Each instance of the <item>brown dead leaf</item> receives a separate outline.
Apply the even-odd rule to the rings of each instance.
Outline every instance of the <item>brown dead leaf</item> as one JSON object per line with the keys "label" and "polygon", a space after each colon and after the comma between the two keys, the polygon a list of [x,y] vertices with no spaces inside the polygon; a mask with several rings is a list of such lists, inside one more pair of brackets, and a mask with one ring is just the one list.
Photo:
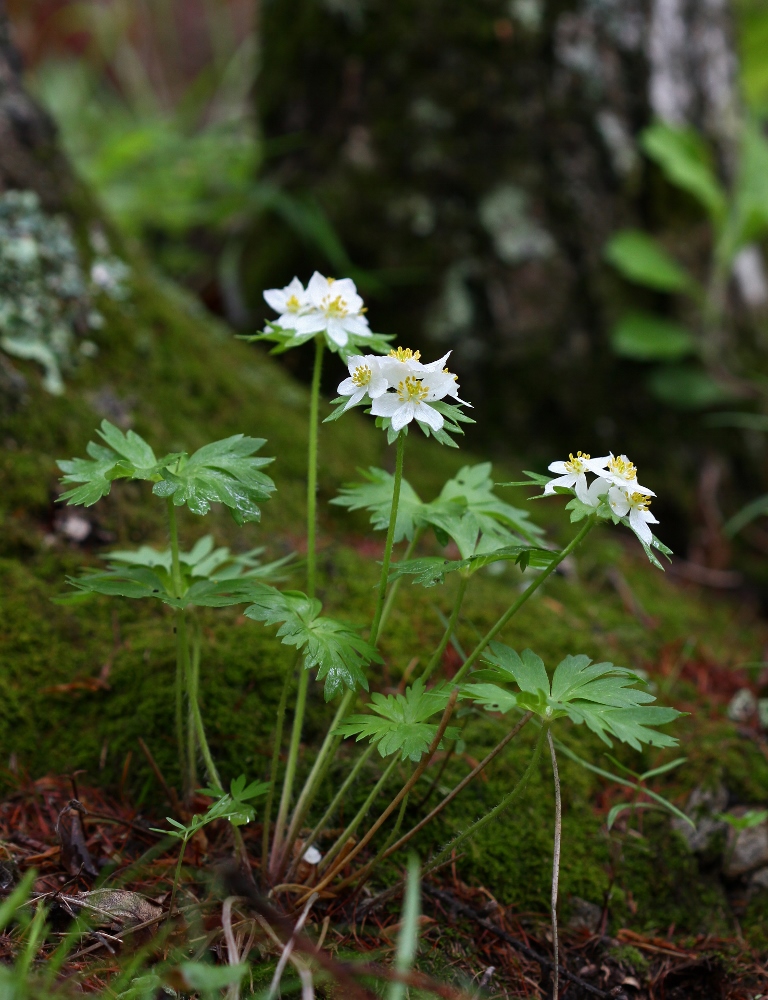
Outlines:
{"label": "brown dead leaf", "polygon": [[112,926],[127,927],[159,918],[163,911],[161,906],[139,893],[127,890],[103,888],[62,897],[67,904],[76,908],[85,910],[95,926],[103,927]]}
{"label": "brown dead leaf", "polygon": [[98,876],[99,870],[95,864],[86,845],[81,816],[85,811],[78,799],[71,799],[58,815],[56,826],[56,832],[61,845],[61,854],[62,864],[72,876],[78,876],[82,871],[93,877]]}

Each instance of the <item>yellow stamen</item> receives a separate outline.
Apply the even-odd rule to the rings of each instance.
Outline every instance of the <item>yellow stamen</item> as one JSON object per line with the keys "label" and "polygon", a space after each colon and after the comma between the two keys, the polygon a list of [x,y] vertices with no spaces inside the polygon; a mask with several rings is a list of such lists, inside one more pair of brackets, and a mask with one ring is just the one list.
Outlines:
{"label": "yellow stamen", "polygon": [[286,311],[291,312],[298,312],[300,308],[300,301],[296,295],[291,295],[286,302]]}
{"label": "yellow stamen", "polygon": [[[451,374],[447,366],[443,370],[444,375],[445,374]],[[452,374],[453,381],[457,381],[458,378],[457,374]]]}
{"label": "yellow stamen", "polygon": [[371,380],[371,368],[367,365],[359,365],[353,372],[351,376],[353,382],[356,386],[361,387],[369,384]]}
{"label": "yellow stamen", "polygon": [[637,478],[637,471],[635,465],[623,456],[611,458],[609,462],[609,471],[627,480],[633,480]]}
{"label": "yellow stamen", "polygon": [[641,511],[646,511],[650,508],[651,502],[651,498],[636,492],[629,495],[628,498],[632,507]]}
{"label": "yellow stamen", "polygon": [[591,459],[589,454],[578,451],[575,457],[571,452],[569,455],[569,461],[564,464],[570,473],[579,474],[586,471],[586,463]]}
{"label": "yellow stamen", "polygon": [[399,399],[404,402],[411,402],[420,403],[426,399],[429,391],[428,388],[423,386],[420,380],[412,376],[407,376],[405,380],[400,382],[397,390]]}
{"label": "yellow stamen", "polygon": [[390,357],[395,358],[399,361],[404,362],[412,360],[418,361],[421,356],[420,351],[412,352],[410,348],[405,348],[399,347],[395,350],[391,350],[389,353]]}
{"label": "yellow stamen", "polygon": [[323,299],[321,307],[326,314],[331,317],[337,317],[342,318],[346,316],[348,312],[347,306],[342,296],[337,296],[331,300],[328,295]]}

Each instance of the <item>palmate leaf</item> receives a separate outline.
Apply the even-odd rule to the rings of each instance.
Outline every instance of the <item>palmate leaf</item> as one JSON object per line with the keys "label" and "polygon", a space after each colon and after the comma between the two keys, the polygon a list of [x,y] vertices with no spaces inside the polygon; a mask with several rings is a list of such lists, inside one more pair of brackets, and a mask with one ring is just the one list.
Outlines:
{"label": "palmate leaf", "polygon": [[381,658],[376,649],[360,636],[359,632],[349,625],[332,618],[321,616],[322,604],[298,591],[280,591],[265,584],[257,585],[254,580],[254,587],[258,586],[258,596],[250,598],[255,602],[243,612],[248,617],[268,625],[280,624],[277,634],[284,644],[294,646],[304,651],[304,668],[318,667],[317,680],[325,680],[324,697],[329,700],[346,686],[352,690],[359,686],[368,691],[368,682],[362,669],[372,661],[381,662]]}
{"label": "palmate leaf", "polygon": [[204,515],[210,511],[211,503],[218,502],[226,505],[237,524],[260,520],[261,513],[256,501],[266,501],[276,488],[274,482],[259,469],[272,462],[273,458],[256,458],[252,455],[264,445],[265,440],[253,438],[239,434],[204,446],[190,456],[182,455],[173,468],[166,466],[161,470],[162,481],[154,484],[153,491],[157,496],[172,497],[176,507],[186,504],[193,513]]}
{"label": "palmate leaf", "polygon": [[[368,707],[376,715],[356,715],[348,717],[336,730],[336,734],[346,736],[356,736],[356,741],[367,739],[376,746],[382,758],[399,752],[402,760],[408,758],[417,763],[429,747],[437,733],[438,723],[430,723],[426,721],[444,710],[448,702],[450,689],[447,685],[426,691],[423,681],[419,680],[403,694],[385,696],[375,692]],[[454,727],[447,727],[445,734],[447,740],[459,739],[460,730]]]}
{"label": "palmate leaf", "polygon": [[[540,541],[543,531],[531,522],[527,513],[504,502],[494,495],[490,463],[462,467],[457,474],[446,482],[439,496],[433,502],[425,503],[406,480],[402,480],[394,540],[412,539],[416,530],[432,527],[441,545],[446,545],[452,539],[458,546],[462,558],[488,553],[519,543],[521,537],[532,544]],[[387,530],[391,510],[394,476],[380,469],[370,468],[367,472],[360,470],[367,482],[347,485],[331,502],[351,510],[366,509],[371,512],[371,522],[376,530]]]}
{"label": "palmate leaf", "polygon": [[[302,346],[318,336],[317,332],[299,333],[295,330],[282,328],[275,323],[268,322],[265,330],[261,334],[242,336],[238,338],[251,342],[263,342],[275,344],[270,353],[274,355],[278,355],[294,348]],[[346,344],[341,346],[326,336],[325,341],[327,347],[339,355],[346,362],[350,357],[368,352],[386,354],[390,349],[390,342],[394,336],[375,333],[372,332],[366,336],[349,333]]]}
{"label": "palmate leaf", "polygon": [[63,473],[62,482],[66,484],[80,484],[65,492],[59,499],[68,503],[89,506],[108,494],[115,479],[124,478],[153,481],[153,493],[162,497],[172,497],[176,506],[187,505],[194,514],[206,515],[212,502],[225,503],[237,524],[260,519],[260,511],[257,502],[267,500],[275,488],[273,481],[259,469],[274,459],[252,457],[264,444],[265,440],[238,435],[206,445],[190,456],[185,452],[169,454],[158,460],[151,447],[138,435],[129,430],[126,434],[104,419],[99,432],[106,445],[90,442],[86,448],[91,459],[76,459],[57,462]]}
{"label": "palmate leaf", "polygon": [[[500,642],[490,643],[490,654],[485,658],[490,667],[472,673],[473,682],[481,682],[479,703],[503,704],[503,688],[494,693],[488,685],[514,682],[519,690],[515,695],[517,707],[534,712],[547,722],[566,715],[574,724],[585,724],[611,747],[610,735],[640,751],[642,742],[659,747],[675,746],[678,740],[652,728],[672,721],[683,714],[674,709],[650,705],[656,698],[641,686],[642,678],[632,671],[607,662],[593,664],[589,657],[581,655],[565,657],[556,668],[551,681],[541,658],[528,649],[521,654]],[[474,683],[462,689],[465,696],[471,697]]]}

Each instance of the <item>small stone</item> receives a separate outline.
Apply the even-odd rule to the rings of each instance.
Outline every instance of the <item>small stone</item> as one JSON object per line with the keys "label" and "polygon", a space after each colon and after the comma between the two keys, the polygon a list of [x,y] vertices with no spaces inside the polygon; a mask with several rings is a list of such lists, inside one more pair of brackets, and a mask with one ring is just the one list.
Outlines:
{"label": "small stone", "polygon": [[731,829],[729,835],[723,868],[723,872],[726,877],[732,878],[740,876],[761,868],[768,866],[768,821],[764,821],[758,825],[738,831]]}
{"label": "small stone", "polygon": [[740,688],[733,696],[728,706],[727,712],[728,718],[735,722],[745,723],[752,719],[756,712],[758,707],[757,700],[751,690],[747,688]]}
{"label": "small stone", "polygon": [[685,811],[695,825],[694,829],[680,818],[672,818],[671,826],[684,838],[692,852],[699,854],[706,854],[715,847],[719,839],[725,840],[729,825],[715,817],[726,810],[728,803],[728,791],[724,786],[719,785],[714,788],[699,786],[691,793]]}
{"label": "small stone", "polygon": [[751,876],[749,885],[750,890],[759,891],[768,890],[768,866],[756,870]]}
{"label": "small stone", "polygon": [[574,931],[585,930],[591,933],[595,932],[602,916],[602,908],[598,905],[585,900],[579,897],[572,896],[569,901],[572,911],[571,915],[567,923],[568,930]]}

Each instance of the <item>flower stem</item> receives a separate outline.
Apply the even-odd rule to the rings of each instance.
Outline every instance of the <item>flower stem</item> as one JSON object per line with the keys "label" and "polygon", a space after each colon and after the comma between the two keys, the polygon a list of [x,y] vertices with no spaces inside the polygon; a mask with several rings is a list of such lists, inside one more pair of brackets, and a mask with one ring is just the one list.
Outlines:
{"label": "flower stem", "polygon": [[185,664],[185,671],[187,679],[188,695],[194,729],[210,783],[218,790],[223,790],[221,780],[209,747],[199,706],[197,687],[194,681],[193,670],[190,660],[187,641],[186,622],[186,616],[183,610],[177,609],[177,632],[181,635],[186,649]]}
{"label": "flower stem", "polygon": [[[307,481],[307,593],[310,598],[315,597],[317,564],[316,542],[318,441],[320,388],[325,341],[322,335],[315,337],[315,353],[310,400]],[[278,814],[275,825],[270,867],[274,870],[282,854],[282,841],[293,792],[293,788],[310,677],[308,671],[300,667],[300,672],[287,762]]]}
{"label": "flower stem", "polygon": [[369,637],[369,641],[372,645],[376,645],[382,619],[384,602],[386,595],[391,557],[394,539],[401,486],[404,460],[405,434],[401,431],[397,440],[396,464],[390,517],[385,546],[384,555],[375,611]]}
{"label": "flower stem", "polygon": [[450,640],[454,632],[469,581],[469,576],[461,574],[459,585],[453,609],[442,639],[421,676],[422,681],[426,682],[434,670],[440,663]]}
{"label": "flower stem", "polygon": [[552,764],[555,790],[555,823],[552,876],[551,897],[551,916],[552,922],[554,962],[553,977],[553,1000],[558,1000],[559,992],[559,954],[557,909],[559,882],[559,874],[561,847],[562,817],[561,789],[557,759],[551,731],[548,726],[546,731]]}
{"label": "flower stem", "polygon": [[[188,770],[187,751],[185,743],[184,710],[183,705],[185,682],[185,665],[188,649],[185,653],[186,640],[178,628],[179,612],[176,612],[176,664],[175,687],[175,724],[180,773],[183,787],[183,796],[188,799],[192,786]],[[176,512],[172,497],[168,497],[167,508],[172,565],[171,570],[172,586],[174,597],[180,598],[183,594],[183,584],[180,567],[178,529]]]}
{"label": "flower stem", "polygon": [[[358,757],[354,766],[344,781],[323,815],[304,842],[309,846],[314,843],[330,818],[334,813],[342,799],[362,768],[370,758],[375,748],[375,744],[370,744],[366,750]],[[290,869],[286,872],[285,881],[290,882],[297,866],[297,861],[294,861]]]}
{"label": "flower stem", "polygon": [[269,787],[265,807],[262,836],[262,878],[266,881],[269,853],[269,839],[271,818],[277,775],[277,770],[281,745],[285,713],[289,691],[291,686],[292,672],[287,672],[284,682],[279,703],[277,709],[272,757],[270,770]]}
{"label": "flower stem", "polygon": [[325,855],[318,868],[318,872],[325,871],[346,844],[368,812],[398,761],[398,756],[395,754],[363,804],[350,822]]}
{"label": "flower stem", "polygon": [[474,835],[486,825],[496,819],[521,793],[525,788],[538,763],[544,738],[543,728],[538,739],[532,756],[526,769],[518,782],[510,792],[489,812],[474,823],[458,836],[435,857],[431,860],[424,870],[425,875],[437,868],[465,841]]}
{"label": "flower stem", "polygon": [[[393,583],[387,596],[382,612],[379,624],[379,632],[382,631],[392,610],[398,591],[403,580],[403,577],[398,577]],[[414,532],[413,537],[409,543],[402,557],[403,562],[408,561],[411,557],[415,548],[423,533],[423,529],[418,528]]]}
{"label": "flower stem", "polygon": [[182,865],[188,840],[188,836],[186,834],[183,838],[178,860],[176,865],[168,914],[172,917],[174,913],[174,909],[175,901],[179,885]]}
{"label": "flower stem", "polygon": [[315,356],[311,387],[307,483],[307,592],[309,597],[314,597],[316,586],[316,521],[319,409],[319,399],[323,357],[325,344],[323,336],[318,336],[315,340]]}
{"label": "flower stem", "polygon": [[594,525],[596,520],[596,514],[591,514],[582,528],[566,547],[562,550],[536,578],[490,629],[477,645],[453,679],[453,683],[459,684],[470,668],[497,634],[505,627],[507,623],[563,561],[574,551],[587,535]]}

